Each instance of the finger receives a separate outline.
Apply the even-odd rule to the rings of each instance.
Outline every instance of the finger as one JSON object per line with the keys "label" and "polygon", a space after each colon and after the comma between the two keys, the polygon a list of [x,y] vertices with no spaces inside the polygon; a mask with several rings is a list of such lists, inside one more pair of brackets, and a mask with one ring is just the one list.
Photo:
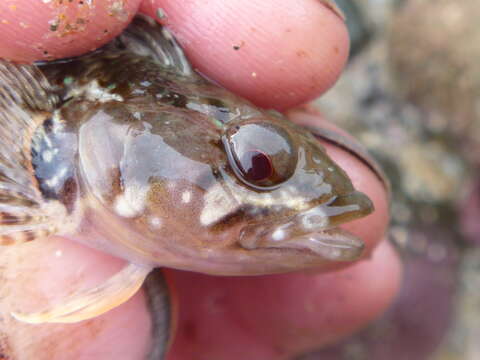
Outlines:
{"label": "finger", "polygon": [[104,44],[117,35],[126,27],[137,10],[141,0],[103,0],[99,1],[85,0],[75,0],[71,1],[55,0],[45,1],[15,0],[15,1],[0,1],[0,33],[2,34],[0,42],[0,58],[18,61],[28,62],[79,55],[95,49]]}
{"label": "finger", "polygon": [[39,240],[13,248],[3,249],[0,258],[0,352],[4,358],[13,359],[61,360],[66,359],[143,360],[150,351],[152,326],[144,293],[140,292],[127,302],[103,315],[83,322],[71,324],[50,324],[34,325],[22,323],[12,318],[10,312],[19,310],[32,311],[40,309],[45,305],[50,304],[78,288],[91,287],[103,281],[120,269],[124,265],[122,261],[72,242],[57,237],[43,241]]}
{"label": "finger", "polygon": [[328,274],[313,274],[301,273],[255,277],[214,277],[184,272],[172,272],[179,294],[180,314],[177,336],[167,360],[214,359],[242,360],[246,359],[279,360],[290,359],[294,356],[320,347],[354,331],[382,313],[391,302],[398,289],[401,276],[401,266],[395,253],[389,245],[385,244],[377,248],[371,259],[364,261],[344,270]]}
{"label": "finger", "polygon": [[142,4],[141,10],[169,26],[178,38],[195,67],[202,73],[229,89],[264,107],[270,108],[285,109],[312,99],[327,90],[337,79],[346,61],[348,53],[348,35],[344,22],[324,1],[314,0],[304,0],[291,2],[230,0],[195,1],[148,0]]}
{"label": "finger", "polygon": [[[365,255],[368,256],[374,247],[378,245],[383,238],[389,223],[389,196],[387,193],[387,187],[367,163],[362,160],[362,156],[356,156],[342,148],[334,145],[328,142],[324,142],[327,152],[348,174],[355,188],[369,196],[373,203],[375,208],[374,212],[368,216],[360,219],[349,222],[342,226],[347,230],[353,233],[365,241],[366,247]],[[326,128],[338,132],[355,144],[356,140],[340,129],[322,118],[320,114],[312,110],[309,113],[302,110],[293,110],[288,113],[289,118],[293,121],[299,124],[313,127]]]}

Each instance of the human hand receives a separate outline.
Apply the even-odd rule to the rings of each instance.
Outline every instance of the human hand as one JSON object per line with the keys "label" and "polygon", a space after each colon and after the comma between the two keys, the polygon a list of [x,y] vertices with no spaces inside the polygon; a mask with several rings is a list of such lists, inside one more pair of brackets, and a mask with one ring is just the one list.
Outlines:
{"label": "human hand", "polygon": [[[387,306],[398,287],[400,268],[397,258],[387,244],[381,244],[370,259],[335,273],[321,274],[314,272],[244,278],[216,277],[171,270],[166,271],[167,277],[175,289],[174,301],[178,306],[177,334],[167,358],[171,360],[210,359],[286,359],[344,336],[369,321]],[[338,16],[318,0],[304,0],[293,3],[228,1],[190,2],[146,0],[141,10],[158,19],[157,9],[162,8],[167,17],[162,19],[174,33],[199,71],[228,88],[262,106],[286,110],[317,96],[333,84],[345,63],[348,47],[346,28]],[[0,3],[0,29],[4,36],[0,44],[0,56],[16,60],[30,61],[47,57],[63,57],[83,53],[99,46],[119,33],[136,11],[140,1],[107,0],[98,2],[56,0],[32,4],[29,0],[18,0]],[[16,322],[3,313],[0,322],[0,352],[5,357],[27,359],[145,359],[151,350],[151,319],[145,304],[145,294],[141,292],[128,302],[104,315],[78,324],[33,326]],[[0,273],[0,295],[3,304],[17,302],[20,296],[54,298],[75,287],[98,283],[123,266],[121,261],[78,244],[56,237],[5,251],[0,260],[0,266],[6,266]],[[369,254],[381,240],[388,220],[386,195],[383,186],[363,163],[343,150],[326,144],[329,153],[349,174],[356,187],[370,196],[376,207],[375,214],[344,226],[366,241]],[[317,115],[291,111],[292,120],[316,125],[325,124]],[[68,27],[66,19],[84,19],[79,23],[75,20]]]}

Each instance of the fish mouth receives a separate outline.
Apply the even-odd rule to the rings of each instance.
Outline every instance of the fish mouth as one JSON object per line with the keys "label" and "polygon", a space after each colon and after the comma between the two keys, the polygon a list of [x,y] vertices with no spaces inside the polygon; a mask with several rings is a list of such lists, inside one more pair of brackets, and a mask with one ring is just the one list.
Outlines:
{"label": "fish mouth", "polygon": [[363,193],[356,191],[348,195],[333,197],[328,201],[285,219],[265,224],[251,224],[244,227],[240,233],[239,244],[247,250],[272,249],[305,250],[324,260],[337,261],[353,261],[362,257],[365,244],[360,238],[338,227],[340,225],[349,221],[363,217],[373,212],[374,208],[370,199]]}

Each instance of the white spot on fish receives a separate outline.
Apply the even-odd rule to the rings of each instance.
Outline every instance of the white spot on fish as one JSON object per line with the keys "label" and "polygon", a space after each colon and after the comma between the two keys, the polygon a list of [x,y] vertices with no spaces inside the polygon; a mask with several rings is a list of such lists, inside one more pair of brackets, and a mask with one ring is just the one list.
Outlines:
{"label": "white spot on fish", "polygon": [[126,200],[124,195],[123,194],[116,197],[114,205],[114,209],[117,214],[121,216],[129,218],[137,215],[137,213],[134,208],[130,206],[129,202]]}
{"label": "white spot on fish", "polygon": [[162,219],[158,217],[150,217],[149,220],[149,225],[154,229],[158,230],[162,225]]}
{"label": "white spot on fish", "polygon": [[45,181],[46,185],[50,187],[57,187],[61,179],[64,177],[68,170],[68,168],[64,166],[61,169],[58,173],[58,174],[49,179]]}
{"label": "white spot on fish", "polygon": [[49,163],[53,160],[54,155],[52,150],[45,150],[42,154],[42,158],[44,162]]}
{"label": "white spot on fish", "polygon": [[186,204],[190,202],[191,200],[192,195],[191,191],[187,191],[189,190],[182,192],[182,202]]}
{"label": "white spot on fish", "polygon": [[286,235],[284,230],[280,227],[279,226],[272,234],[272,239],[276,241],[281,241],[285,239],[285,235]]}
{"label": "white spot on fish", "polygon": [[119,215],[125,217],[130,218],[138,216],[142,214],[145,208],[145,202],[146,198],[147,190],[141,187],[135,186],[130,186],[125,189],[124,194],[118,195],[115,200],[114,205],[115,212]]}
{"label": "white spot on fish", "polygon": [[201,213],[200,217],[200,221],[202,225],[207,226],[211,225],[218,221],[224,217],[228,214],[232,212],[238,207],[238,203],[230,196],[225,192],[221,184],[217,184],[212,187],[208,191],[204,198],[204,206]]}
{"label": "white spot on fish", "polygon": [[93,101],[97,101],[102,103],[112,101],[117,101],[122,102],[124,101],[123,97],[118,94],[110,93],[109,89],[100,86],[97,80],[93,80],[83,86],[75,88],[70,91],[69,95],[74,97],[83,95],[88,100]]}

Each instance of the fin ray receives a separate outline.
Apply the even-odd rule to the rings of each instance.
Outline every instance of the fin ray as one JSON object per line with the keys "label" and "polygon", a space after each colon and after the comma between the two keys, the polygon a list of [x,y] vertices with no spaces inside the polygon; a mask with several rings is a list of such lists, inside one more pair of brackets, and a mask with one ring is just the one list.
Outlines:
{"label": "fin ray", "polygon": [[153,57],[161,66],[168,70],[187,77],[197,77],[184,53],[182,49],[173,36],[166,28],[159,24],[153,19],[147,16],[137,15],[127,29],[118,37],[118,41],[129,50],[140,55]]}
{"label": "fin ray", "polygon": [[10,314],[15,318],[20,321],[32,324],[51,323],[73,323],[89,319],[100,315],[116,307],[130,299],[140,288],[151,269],[143,267],[134,264],[130,264],[98,286],[90,289],[78,291],[67,297],[59,304],[35,313],[25,313],[15,312]]}
{"label": "fin ray", "polygon": [[16,64],[0,59],[0,245],[12,245],[45,236],[55,220],[50,211],[46,211],[46,203],[37,187],[36,181],[32,173],[30,144],[32,135],[41,122],[52,115],[59,101],[54,89],[35,65],[28,65]]}

